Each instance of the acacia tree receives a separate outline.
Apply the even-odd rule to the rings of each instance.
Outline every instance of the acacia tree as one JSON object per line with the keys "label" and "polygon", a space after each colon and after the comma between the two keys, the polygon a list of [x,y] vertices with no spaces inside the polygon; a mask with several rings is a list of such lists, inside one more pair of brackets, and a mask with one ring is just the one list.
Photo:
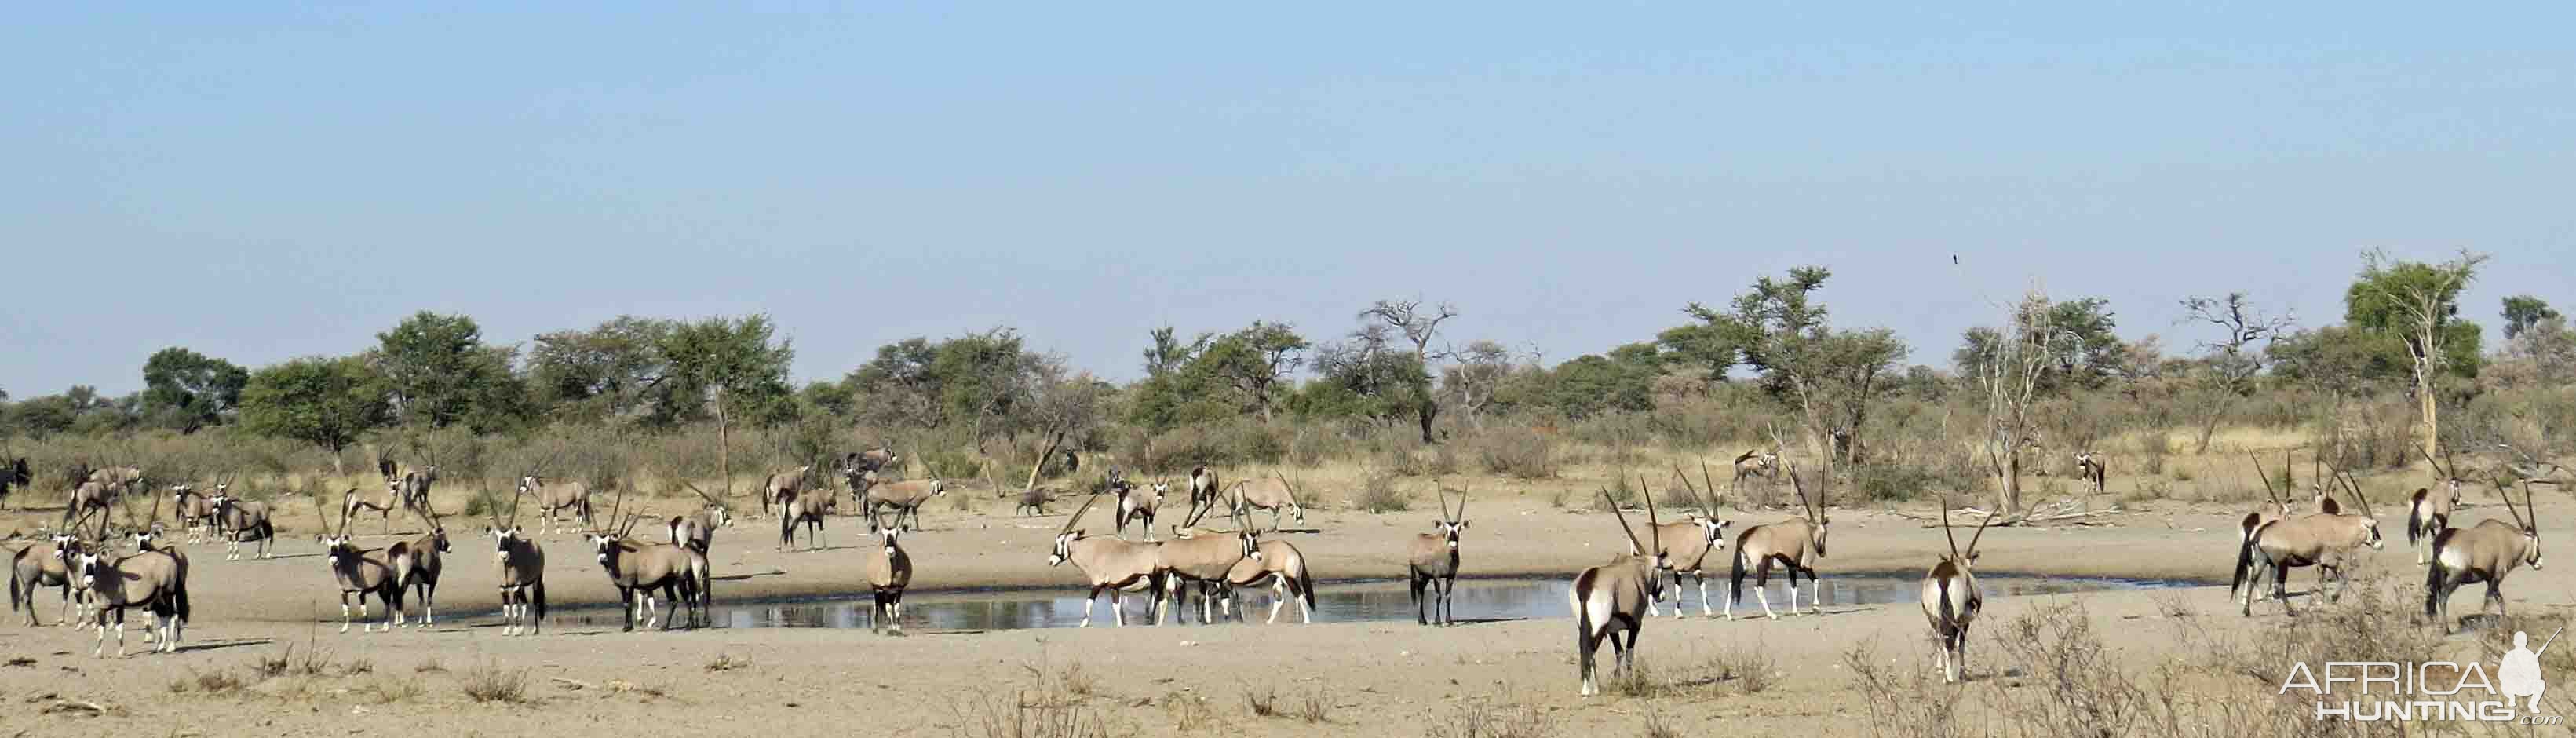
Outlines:
{"label": "acacia tree", "polygon": [[2526,294],[2502,298],[2502,314],[2505,320],[2503,335],[2509,341],[2518,337],[2526,330],[2546,320],[2560,317],[2559,313],[2538,297]]}
{"label": "acacia tree", "polygon": [[420,311],[384,333],[377,334],[379,345],[368,357],[385,378],[397,414],[403,422],[439,429],[462,421],[484,432],[509,425],[518,415],[524,394],[511,370],[516,351],[507,347],[487,347],[482,343],[479,326],[469,317]]}
{"label": "acacia tree", "polygon": [[2420,446],[2427,456],[2440,456],[2437,380],[2446,373],[2475,374],[2479,331],[2475,324],[2457,319],[2459,293],[2473,280],[2477,267],[2490,257],[2463,250],[2450,260],[2437,264],[2395,261],[2380,249],[2363,253],[2364,271],[2347,292],[2347,322],[2357,327],[2398,336],[2403,342],[2413,378],[2413,394],[2419,406]]}
{"label": "acacia tree", "polygon": [[1188,369],[1233,390],[1267,423],[1272,419],[1277,402],[1274,396],[1278,384],[1305,361],[1299,354],[1312,346],[1288,324],[1255,321],[1251,326],[1213,341],[1191,362]]}
{"label": "acacia tree", "polygon": [[2080,350],[2077,336],[2057,323],[2062,311],[2056,310],[2043,290],[2034,287],[2007,310],[2005,326],[1970,329],[1972,339],[1981,331],[1990,338],[1978,353],[1963,352],[1963,369],[1971,370],[1985,397],[1986,426],[1980,444],[1997,485],[2000,513],[2010,515],[2023,511],[2020,452],[2037,444],[2033,404],[2052,375],[2064,372],[2069,354]]}
{"label": "acacia tree", "polygon": [[670,373],[657,385],[667,399],[665,412],[675,417],[694,417],[703,412],[711,412],[718,426],[719,461],[726,497],[731,495],[729,427],[733,419],[749,409],[749,415],[774,422],[793,408],[787,377],[794,353],[790,341],[774,338],[774,325],[767,316],[757,314],[737,319],[718,317],[673,326],[660,340],[661,353],[669,363]]}
{"label": "acacia tree", "polygon": [[671,370],[659,347],[674,325],[671,321],[622,315],[588,330],[569,330],[539,334],[527,355],[527,370],[533,399],[559,418],[567,416],[586,419],[629,419],[642,417],[652,408],[653,390]]}
{"label": "acacia tree", "polygon": [[1413,402],[1422,442],[1427,444],[1434,443],[1433,424],[1440,412],[1439,402],[1428,390],[1428,373],[1433,357],[1427,346],[1436,338],[1440,324],[1459,315],[1453,304],[1441,303],[1435,308],[1425,306],[1421,300],[1380,300],[1358,314],[1359,319],[1379,323],[1398,332],[1412,345],[1414,363],[1422,367],[1425,377],[1418,397]]}
{"label": "acacia tree", "polygon": [[1444,369],[1440,385],[1444,400],[1459,408],[1470,423],[1480,427],[1487,409],[1493,405],[1502,386],[1511,376],[1516,362],[1513,353],[1501,344],[1490,340],[1476,340],[1462,350],[1447,351],[1456,363]]}
{"label": "acacia tree", "polygon": [[252,373],[243,387],[241,413],[244,426],[253,433],[309,442],[331,451],[335,473],[345,473],[340,452],[356,443],[364,432],[388,424],[391,414],[382,378],[361,357],[296,359]]}
{"label": "acacia tree", "polygon": [[1764,389],[1797,410],[1811,453],[1831,460],[1825,440],[1836,430],[1846,431],[1851,442],[1840,445],[1841,464],[1853,461],[1871,404],[1888,383],[1895,361],[1906,353],[1906,345],[1885,327],[1843,332],[1830,327],[1825,306],[1811,297],[1831,275],[1823,266],[1792,268],[1786,279],[1760,278],[1724,312],[1693,302],[1683,312],[1723,330],[1742,354],[1743,363],[1760,370]]}
{"label": "acacia tree", "polygon": [[1026,410],[1025,420],[1044,440],[1023,488],[1023,492],[1033,489],[1047,463],[1068,440],[1078,441],[1097,427],[1101,420],[1103,399],[1108,391],[1107,385],[1086,372],[1071,372],[1060,357],[1046,357],[1032,363],[1034,391]]}
{"label": "acacia tree", "polygon": [[2286,314],[2275,316],[2262,311],[2244,292],[2232,292],[2222,297],[2196,296],[2180,301],[2187,320],[2212,324],[2221,330],[2220,338],[2199,343],[2205,363],[2198,375],[2203,395],[2195,453],[2206,453],[2216,428],[2227,409],[2254,390],[2254,378],[2264,369],[2267,352],[2256,349],[2257,344],[2268,344],[2296,324],[2293,316]]}

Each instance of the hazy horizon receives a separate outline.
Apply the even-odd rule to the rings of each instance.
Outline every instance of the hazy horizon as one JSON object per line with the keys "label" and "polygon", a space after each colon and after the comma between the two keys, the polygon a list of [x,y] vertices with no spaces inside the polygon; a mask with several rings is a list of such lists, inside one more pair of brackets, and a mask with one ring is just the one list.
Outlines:
{"label": "hazy horizon", "polygon": [[254,368],[298,356],[354,354],[415,310],[470,314],[497,345],[628,314],[676,318],[769,313],[796,346],[795,382],[839,378],[888,342],[1004,326],[1106,378],[1135,378],[1149,327],[1222,332],[1259,320],[1289,321],[1312,340],[1346,334],[1369,301],[1403,296],[1459,305],[1447,337],[1539,348],[1551,363],[1653,337],[1691,301],[1722,303],[1757,277],[1820,263],[1836,325],[1893,327],[1919,363],[1945,367],[1963,329],[1997,321],[2000,303],[2037,279],[2057,298],[2105,297],[2130,340],[2156,333],[2177,353],[2208,333],[2176,322],[2178,299],[2240,290],[2312,327],[2335,323],[2364,249],[2433,262],[2464,248],[2495,256],[2460,304],[2499,346],[2499,299],[2530,292],[2566,310],[2576,262],[2576,215],[2557,200],[2576,183],[2576,51],[2558,37],[2571,9],[2371,16],[2341,5],[2298,4],[2247,11],[2174,7],[1818,10],[1797,6],[1705,8],[1189,8],[1120,15],[1088,8],[915,9],[758,13],[686,6],[362,11],[207,8],[118,17],[77,7],[31,8],[19,42],[0,50],[20,110],[0,122],[20,175],[0,184],[0,239],[12,244],[0,386],[20,400],[87,383],[114,396],[139,389],[145,356],[178,345]]}

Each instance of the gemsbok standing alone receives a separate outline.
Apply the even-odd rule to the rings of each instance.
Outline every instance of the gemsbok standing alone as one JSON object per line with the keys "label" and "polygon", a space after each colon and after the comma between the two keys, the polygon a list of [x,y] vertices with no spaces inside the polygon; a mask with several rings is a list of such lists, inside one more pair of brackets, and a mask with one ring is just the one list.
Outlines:
{"label": "gemsbok standing alone", "polygon": [[[1630,543],[1630,552],[1614,557],[1610,562],[1581,571],[1574,577],[1568,599],[1577,627],[1578,667],[1582,697],[1598,695],[1595,656],[1600,644],[1607,639],[1614,652],[1614,675],[1632,672],[1637,640],[1648,617],[1646,610],[1662,597],[1663,572],[1668,568],[1659,539],[1641,543],[1606,488],[1602,495]],[[1658,530],[1653,499],[1650,490],[1645,495],[1650,533]]]}
{"label": "gemsbok standing alone", "polygon": [[1114,514],[1114,536],[1124,539],[1126,529],[1131,522],[1142,528],[1144,540],[1151,542],[1156,540],[1153,524],[1169,486],[1167,482],[1155,482],[1140,486],[1124,478],[1119,470],[1112,468],[1108,475],[1108,487],[1118,497]]}
{"label": "gemsbok standing alone", "polygon": [[1467,492],[1462,488],[1455,515],[1450,512],[1445,489],[1439,489],[1435,483],[1435,492],[1440,495],[1442,514],[1431,533],[1416,534],[1410,541],[1407,553],[1408,578],[1412,601],[1417,607],[1417,623],[1421,625],[1454,625],[1454,615],[1451,611],[1451,595],[1460,565],[1460,535],[1469,525],[1464,513],[1467,503]]}
{"label": "gemsbok standing alone", "polygon": [[1936,665],[1943,673],[1945,682],[1960,682],[1965,674],[1965,648],[1971,624],[1982,608],[1982,598],[1972,571],[1982,533],[1997,515],[1988,513],[1981,522],[1966,549],[1962,550],[1955,539],[1950,520],[1951,514],[1946,504],[1942,512],[1944,533],[1951,552],[1928,570],[1921,583],[1921,606],[1930,624],[1937,653]]}
{"label": "gemsbok standing alone", "polygon": [[639,513],[620,524],[614,531],[587,536],[595,549],[598,563],[619,593],[622,606],[622,631],[633,632],[640,610],[648,630],[658,622],[665,631],[680,619],[660,620],[653,592],[658,589],[673,602],[675,611],[685,605],[692,627],[706,618],[711,596],[707,557],[682,545],[644,543],[626,538],[641,517]]}
{"label": "gemsbok standing alone", "polygon": [[576,516],[585,530],[595,527],[596,522],[589,484],[576,480],[564,480],[550,481],[533,471],[521,476],[518,491],[539,500],[543,532],[558,532],[564,529],[557,525],[559,512],[569,511]]}
{"label": "gemsbok standing alone", "polygon": [[1293,511],[1295,520],[1302,525],[1305,521],[1305,510],[1297,501],[1293,490],[1287,479],[1274,473],[1274,477],[1266,479],[1259,478],[1237,482],[1231,491],[1229,503],[1236,516],[1248,516],[1252,510],[1267,510],[1273,513],[1273,532],[1282,531],[1282,511]]}
{"label": "gemsbok standing alone", "polygon": [[1738,535],[1730,573],[1730,590],[1725,611],[1725,618],[1733,621],[1732,610],[1739,599],[1747,568],[1753,569],[1756,592],[1767,618],[1777,619],[1767,600],[1767,576],[1775,563],[1783,567],[1788,577],[1790,614],[1797,614],[1798,574],[1805,573],[1814,591],[1811,601],[1814,610],[1821,615],[1821,584],[1813,565],[1814,561],[1826,557],[1828,525],[1826,496],[1830,473],[1819,474],[1819,489],[1811,499],[1804,488],[1802,478],[1795,464],[1788,464],[1786,472],[1805,512],[1805,516],[1751,527]]}
{"label": "gemsbok standing alone", "polygon": [[[2446,635],[2451,631],[2448,600],[2462,585],[2484,582],[2486,586],[2480,609],[2493,602],[2499,618],[2507,615],[2500,582],[2513,570],[2526,565],[2535,570],[2542,569],[2542,555],[2537,541],[2536,516],[2529,487],[2534,480],[2525,480],[2521,483],[2524,493],[2523,510],[2516,511],[2508,492],[2498,489],[2514,522],[2510,525],[2490,518],[2469,529],[2447,528],[2434,535],[2430,565],[2427,570],[2425,616],[2436,621]],[[2555,480],[2538,480],[2545,484],[2555,484]]]}
{"label": "gemsbok standing alone", "polygon": [[183,557],[151,549],[111,560],[102,549],[80,552],[77,566],[84,590],[95,607],[95,624],[99,634],[93,657],[102,657],[110,614],[114,615],[119,658],[124,657],[125,609],[144,608],[153,619],[151,627],[159,630],[157,652],[175,653],[190,612],[185,583],[188,568]]}
{"label": "gemsbok standing alone", "polygon": [[1731,522],[1717,517],[1713,479],[1703,459],[1703,483],[1710,485],[1706,491],[1692,486],[1679,467],[1674,468],[1675,473],[1700,509],[1687,520],[1660,525],[1656,536],[1672,576],[1674,618],[1679,619],[1685,617],[1681,607],[1679,586],[1681,577],[1687,574],[1696,584],[1703,608],[1703,616],[1714,616],[1715,612],[1706,589],[1707,572],[1703,569],[1709,554],[1726,548],[1725,529]]}

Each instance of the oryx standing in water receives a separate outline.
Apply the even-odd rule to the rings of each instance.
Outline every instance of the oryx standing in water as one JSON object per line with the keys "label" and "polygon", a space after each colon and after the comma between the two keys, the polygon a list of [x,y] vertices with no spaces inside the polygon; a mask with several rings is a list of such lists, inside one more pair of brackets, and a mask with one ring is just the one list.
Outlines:
{"label": "oryx standing in water", "polygon": [[1767,602],[1767,576],[1775,563],[1783,567],[1788,576],[1790,614],[1797,614],[1798,574],[1805,573],[1814,592],[1811,603],[1816,612],[1821,613],[1821,583],[1813,567],[1813,562],[1826,556],[1829,519],[1826,510],[1826,494],[1831,472],[1819,473],[1819,489],[1812,499],[1804,489],[1802,478],[1794,463],[1785,470],[1804,508],[1805,516],[1752,527],[1739,534],[1730,573],[1731,585],[1725,613],[1726,619],[1733,620],[1732,609],[1739,599],[1747,568],[1753,569],[1757,596],[1768,618],[1778,619]]}
{"label": "oryx standing in water", "polygon": [[[1624,514],[1605,488],[1602,494],[1631,545],[1629,551],[1602,565],[1582,570],[1573,580],[1568,599],[1578,630],[1578,666],[1582,696],[1598,695],[1595,658],[1599,645],[1606,639],[1614,649],[1615,674],[1631,673],[1638,640],[1651,605],[1662,598],[1663,572],[1668,568],[1660,539],[1641,543],[1624,519]],[[1650,532],[1658,531],[1651,491],[1645,492]]]}
{"label": "oryx standing in water", "polygon": [[1921,583],[1921,605],[1930,625],[1937,652],[1937,666],[1943,672],[1945,683],[1962,681],[1965,671],[1965,646],[1971,624],[1982,608],[1982,598],[1972,571],[1982,533],[1997,515],[1989,514],[1981,521],[1967,548],[1963,551],[1956,541],[1950,522],[1950,512],[1945,504],[1942,514],[1944,535],[1951,551],[1927,572]]}
{"label": "oryx standing in water", "polygon": [[1110,591],[1116,623],[1122,627],[1126,621],[1123,599],[1123,592],[1147,590],[1156,584],[1155,552],[1162,544],[1123,541],[1115,538],[1096,539],[1087,537],[1085,531],[1074,528],[1099,497],[1096,492],[1070,517],[1054,538],[1048,564],[1052,567],[1072,561],[1082,573],[1090,587],[1085,602],[1085,615],[1080,627],[1087,627],[1091,619],[1092,605],[1103,591]]}
{"label": "oryx standing in water", "polygon": [[1468,497],[1462,488],[1455,515],[1450,512],[1445,490],[1435,485],[1435,492],[1440,495],[1442,514],[1431,533],[1416,534],[1410,542],[1407,554],[1408,577],[1413,604],[1417,606],[1417,623],[1423,625],[1454,625],[1454,616],[1451,612],[1451,594],[1460,566],[1459,537],[1469,524],[1464,515]]}

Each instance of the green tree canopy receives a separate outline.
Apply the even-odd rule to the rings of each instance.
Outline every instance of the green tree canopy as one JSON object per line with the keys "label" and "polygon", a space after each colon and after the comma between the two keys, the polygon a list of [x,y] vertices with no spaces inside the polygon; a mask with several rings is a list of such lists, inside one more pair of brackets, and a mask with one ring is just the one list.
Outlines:
{"label": "green tree canopy", "polygon": [[483,345],[479,327],[470,317],[420,311],[377,337],[380,344],[369,358],[384,378],[398,418],[404,423],[441,429],[461,422],[480,432],[516,426],[525,416],[527,392],[512,370],[516,349]]}
{"label": "green tree canopy", "polygon": [[671,370],[661,351],[661,343],[675,325],[671,321],[622,315],[588,330],[559,331],[538,335],[527,357],[528,383],[535,402],[550,408],[554,417],[590,421],[643,418],[654,408],[655,388]]}
{"label": "green tree canopy", "polygon": [[219,423],[236,407],[249,375],[247,371],[227,361],[208,357],[186,348],[170,347],[157,352],[148,358],[143,370],[146,387],[142,397],[143,412],[155,421],[184,432],[192,432],[202,427]]}
{"label": "green tree canopy", "polygon": [[2504,298],[2502,302],[2502,314],[2505,320],[2504,337],[2509,340],[2516,338],[2529,328],[2543,321],[2561,316],[2541,298],[2529,295],[2517,295]]}
{"label": "green tree canopy", "polygon": [[392,416],[384,378],[360,357],[296,359],[252,372],[242,392],[240,413],[244,428],[259,434],[297,440],[324,447],[335,454],[357,442],[365,432],[388,424]]}
{"label": "green tree canopy", "polygon": [[655,383],[655,403],[651,423],[668,426],[705,418],[721,410],[729,418],[767,425],[794,419],[793,391],[788,382],[788,370],[795,354],[789,341],[775,337],[775,326],[766,314],[735,318],[716,317],[672,326],[657,341],[668,372]]}

